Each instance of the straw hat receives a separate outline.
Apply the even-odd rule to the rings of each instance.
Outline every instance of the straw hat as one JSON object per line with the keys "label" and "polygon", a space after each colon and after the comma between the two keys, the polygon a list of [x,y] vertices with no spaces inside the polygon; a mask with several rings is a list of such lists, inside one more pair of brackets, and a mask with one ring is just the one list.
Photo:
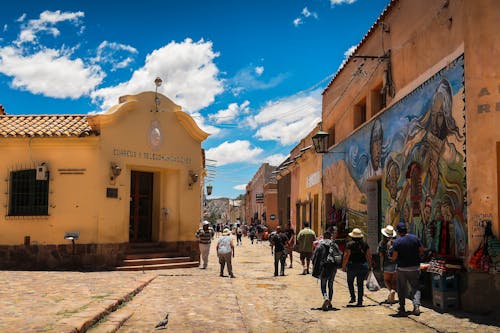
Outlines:
{"label": "straw hat", "polygon": [[358,228],[354,228],[351,233],[347,234],[352,238],[363,238],[363,234],[361,230]]}
{"label": "straw hat", "polygon": [[387,225],[386,227],[381,229],[381,233],[385,236],[390,238],[395,237],[396,237],[397,234],[392,225]]}
{"label": "straw hat", "polygon": [[223,235],[226,236],[231,234],[230,230],[227,228],[226,227],[223,231]]}
{"label": "straw hat", "polygon": [[209,225],[210,223],[209,222],[205,220],[205,221],[202,222],[202,225]]}

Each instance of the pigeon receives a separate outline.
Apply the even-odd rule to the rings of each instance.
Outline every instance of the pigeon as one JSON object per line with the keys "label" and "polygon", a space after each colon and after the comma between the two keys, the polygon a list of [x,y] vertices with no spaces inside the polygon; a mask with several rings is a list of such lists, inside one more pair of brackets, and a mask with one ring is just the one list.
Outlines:
{"label": "pigeon", "polygon": [[158,321],[158,325],[157,323],[155,327],[157,329],[162,328],[160,329],[165,329],[168,323],[169,319],[169,314],[167,313],[164,319],[162,319],[159,323]]}

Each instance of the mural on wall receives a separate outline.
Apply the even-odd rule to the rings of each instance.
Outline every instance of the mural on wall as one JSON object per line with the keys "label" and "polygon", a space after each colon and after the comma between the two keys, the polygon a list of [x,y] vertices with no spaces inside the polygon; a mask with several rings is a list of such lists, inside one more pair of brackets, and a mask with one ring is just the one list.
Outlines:
{"label": "mural on wall", "polygon": [[355,224],[366,227],[366,186],[368,181],[380,179],[381,211],[381,227],[387,224],[396,225],[402,220],[406,223],[410,232],[416,234],[423,241],[424,246],[439,254],[461,257],[465,256],[467,236],[465,197],[465,129],[463,67],[463,56],[461,56],[378,117],[366,124],[353,135],[334,147],[330,152],[323,157],[323,169],[326,193],[332,192],[333,202],[344,203],[352,216],[356,216]]}

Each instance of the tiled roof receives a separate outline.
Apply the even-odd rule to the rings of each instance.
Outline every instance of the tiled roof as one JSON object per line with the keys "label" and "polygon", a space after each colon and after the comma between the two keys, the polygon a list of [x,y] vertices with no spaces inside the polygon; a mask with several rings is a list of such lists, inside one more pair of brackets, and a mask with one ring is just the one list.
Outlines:
{"label": "tiled roof", "polygon": [[0,137],[78,137],[94,135],[98,135],[98,131],[92,128],[88,121],[88,116],[84,115],[21,115],[17,116],[11,115],[0,115]]}

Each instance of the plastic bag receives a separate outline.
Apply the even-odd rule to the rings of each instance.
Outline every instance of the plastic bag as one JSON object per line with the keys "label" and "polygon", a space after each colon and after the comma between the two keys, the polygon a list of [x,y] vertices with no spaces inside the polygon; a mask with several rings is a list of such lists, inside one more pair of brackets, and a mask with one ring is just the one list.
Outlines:
{"label": "plastic bag", "polygon": [[370,271],[368,276],[367,279],[366,286],[369,291],[377,291],[380,289],[380,285],[379,285],[377,280],[373,272],[374,271]]}

